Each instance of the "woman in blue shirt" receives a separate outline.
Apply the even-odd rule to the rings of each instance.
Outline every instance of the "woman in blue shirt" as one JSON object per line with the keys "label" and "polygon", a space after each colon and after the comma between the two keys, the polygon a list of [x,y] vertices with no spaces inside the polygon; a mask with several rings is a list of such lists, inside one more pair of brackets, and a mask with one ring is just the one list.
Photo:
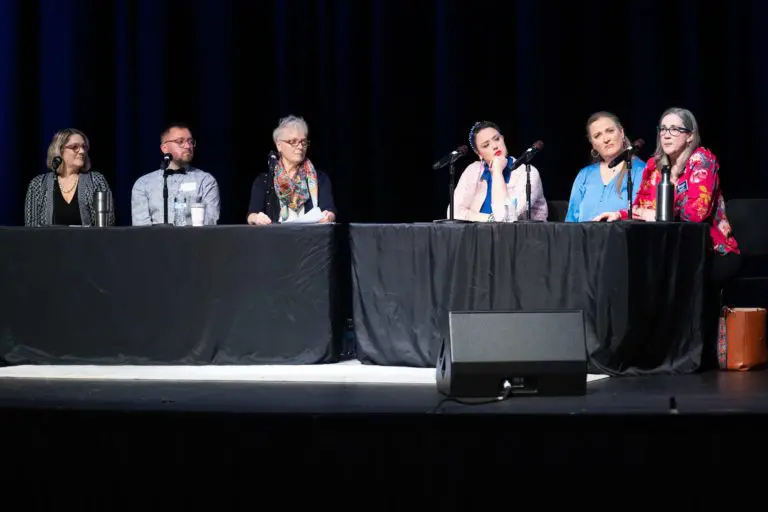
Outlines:
{"label": "woman in blue shirt", "polygon": [[[607,112],[596,112],[587,121],[587,136],[592,146],[591,154],[594,162],[580,170],[573,184],[565,222],[581,222],[590,221],[602,212],[609,211],[617,211],[628,207],[629,201],[627,190],[627,176],[626,161],[611,169],[607,165],[622,152],[629,144],[617,115]],[[637,157],[632,158],[632,180],[633,198],[636,197],[646,163]]]}

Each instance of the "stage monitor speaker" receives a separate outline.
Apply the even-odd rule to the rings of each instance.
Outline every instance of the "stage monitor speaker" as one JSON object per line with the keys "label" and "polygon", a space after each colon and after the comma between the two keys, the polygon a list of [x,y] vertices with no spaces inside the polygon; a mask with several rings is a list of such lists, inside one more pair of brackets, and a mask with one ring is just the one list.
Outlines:
{"label": "stage monitor speaker", "polygon": [[586,394],[587,362],[586,336],[582,309],[561,311],[509,312],[505,311],[485,312],[449,312],[449,339],[442,345],[436,365],[437,386],[440,393],[453,398],[488,398],[519,395],[538,396],[569,396]]}

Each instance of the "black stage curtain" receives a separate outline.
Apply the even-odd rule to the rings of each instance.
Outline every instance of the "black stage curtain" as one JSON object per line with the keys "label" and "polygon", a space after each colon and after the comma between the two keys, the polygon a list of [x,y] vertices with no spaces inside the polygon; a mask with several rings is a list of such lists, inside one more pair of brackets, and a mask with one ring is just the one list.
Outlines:
{"label": "black stage curtain", "polygon": [[615,223],[537,223],[452,225],[422,224],[403,225],[353,224],[350,228],[353,275],[353,302],[358,358],[365,363],[433,367],[441,344],[448,338],[448,314],[450,310],[473,311],[521,311],[583,309],[585,316],[588,354],[591,372],[618,375],[691,372],[699,367],[702,346],[701,323],[708,238],[705,224],[672,223],[619,222]]}
{"label": "black stage curtain", "polygon": [[[114,193],[117,223],[129,226],[131,191],[137,177],[158,168],[160,133],[168,121],[188,122],[197,141],[194,164],[214,175],[220,186],[222,224],[245,223],[251,182],[267,168],[267,153],[275,148],[271,133],[282,115],[304,115],[310,128],[309,158],[330,177],[342,222],[414,222],[444,218],[449,198],[449,169],[432,170],[432,163],[468,141],[468,131],[475,121],[490,120],[500,124],[509,153],[517,158],[536,140],[544,140],[545,148],[535,159],[548,200],[568,200],[577,171],[592,161],[584,123],[598,109],[617,113],[629,139],[644,138],[647,144],[638,154],[645,161],[655,152],[656,127],[663,110],[677,105],[695,113],[704,143],[719,157],[725,198],[768,197],[768,172],[764,172],[763,141],[768,140],[767,2],[759,0],[726,1],[664,0],[435,0],[255,0],[1,0],[0,5],[0,63],[0,143],[4,162],[0,169],[0,225],[22,224],[28,182],[45,168],[46,149],[56,129],[75,126],[88,134],[93,167],[104,173]],[[475,157],[470,155],[456,163],[456,179]],[[604,27],[612,27],[604,44],[599,33]],[[494,31],[491,17],[504,27]],[[258,72],[258,84],[247,77]]]}
{"label": "black stage curtain", "polygon": [[336,225],[317,226],[269,226],[256,228],[244,226],[113,228],[0,228],[0,274],[4,286],[0,298],[0,362],[8,364],[308,364],[331,361],[337,352],[336,291]]}

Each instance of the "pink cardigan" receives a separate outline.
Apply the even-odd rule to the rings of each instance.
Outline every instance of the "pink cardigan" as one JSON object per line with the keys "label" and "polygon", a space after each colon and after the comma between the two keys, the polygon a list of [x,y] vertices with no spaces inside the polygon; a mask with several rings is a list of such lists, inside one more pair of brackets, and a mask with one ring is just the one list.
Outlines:
{"label": "pink cardigan", "polygon": [[[469,220],[486,220],[487,215],[479,214],[486,197],[488,185],[487,181],[481,179],[483,168],[481,161],[476,161],[465,168],[456,186],[454,193],[454,215],[456,219]],[[526,175],[525,166],[520,166],[512,172],[507,187],[508,196],[517,202],[516,212],[511,214],[509,220],[526,219],[527,211],[525,188],[526,188]],[[530,170],[531,192],[531,211],[533,220],[547,221],[548,209],[539,172],[532,164]],[[492,204],[495,221],[502,221],[505,217],[505,210],[504,205]]]}

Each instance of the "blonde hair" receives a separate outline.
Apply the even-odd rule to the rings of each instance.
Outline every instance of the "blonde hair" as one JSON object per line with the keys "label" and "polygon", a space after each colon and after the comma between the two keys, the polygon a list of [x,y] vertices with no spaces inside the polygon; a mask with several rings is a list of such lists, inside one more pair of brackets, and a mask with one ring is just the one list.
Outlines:
{"label": "blonde hair", "polygon": [[[48,148],[47,152],[46,167],[51,170],[53,170],[53,161],[55,157],[61,158],[62,149],[73,135],[80,135],[83,139],[86,146],[90,147],[89,139],[82,131],[72,128],[66,128],[55,133]],[[83,171],[89,171],[91,168],[91,161],[88,151],[86,151],[84,161]]]}
{"label": "blonde hair", "polygon": [[[586,125],[587,137],[591,144],[591,139],[590,128],[593,123],[600,119],[606,118],[612,120],[619,130],[624,131],[624,129],[618,117],[613,113],[605,111],[600,111],[591,115],[587,121]],[[617,193],[620,194],[622,185],[628,172],[627,168],[625,166],[620,173],[617,180]],[[591,154],[593,162],[603,161],[600,155],[595,153]],[[625,135],[622,142],[623,149],[629,148],[629,142]]]}

